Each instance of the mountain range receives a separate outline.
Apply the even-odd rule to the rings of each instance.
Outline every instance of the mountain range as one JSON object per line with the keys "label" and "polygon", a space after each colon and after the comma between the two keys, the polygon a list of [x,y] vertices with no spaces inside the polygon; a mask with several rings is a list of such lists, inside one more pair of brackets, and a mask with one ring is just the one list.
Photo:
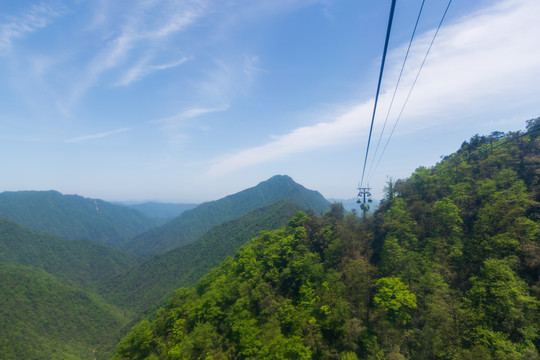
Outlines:
{"label": "mountain range", "polygon": [[[196,359],[200,358],[391,359],[537,359],[540,342],[537,325],[540,321],[539,280],[539,174],[540,136],[517,133],[498,137],[474,137],[432,169],[418,168],[410,178],[390,183],[377,211],[363,218],[345,212],[343,204],[331,204],[316,191],[307,190],[287,176],[278,175],[242,192],[186,210],[165,224],[156,216],[123,206],[56,192],[0,193],[0,279],[0,352],[2,360],[23,359]],[[140,218],[150,222],[138,227],[130,222]],[[528,125],[540,130],[540,118]],[[477,156],[495,142],[491,152]],[[106,217],[118,212],[120,221]],[[53,233],[63,232],[69,240]]]}
{"label": "mountain range", "polygon": [[40,231],[68,239],[79,240],[93,240],[113,247],[117,247],[139,234],[159,224],[158,220],[145,215],[138,211],[124,206],[116,205],[97,199],[91,199],[76,195],[64,195],[56,191],[20,191],[0,193],[0,217],[10,219],[31,229]]}
{"label": "mountain range", "polygon": [[121,248],[136,255],[149,257],[157,255],[180,246],[194,241],[206,231],[215,226],[242,216],[255,209],[266,206],[281,200],[292,202],[305,209],[309,209],[319,214],[329,209],[330,204],[319,192],[307,189],[286,175],[277,175],[253,187],[215,201],[203,203],[195,208],[184,212],[178,217],[162,226],[154,228],[133,238],[124,244]]}
{"label": "mountain range", "polygon": [[[318,214],[329,209],[329,202],[317,192],[306,189],[287,176],[276,176],[250,189],[182,212],[180,216],[165,225],[148,232],[142,238],[133,236],[164,221],[150,213],[144,214],[132,208],[74,195],[63,195],[55,191],[37,191],[5,192],[0,194],[0,328],[10,330],[0,337],[0,353],[3,359],[34,359],[51,358],[76,359],[93,357],[103,359],[108,357],[114,345],[129,330],[129,325],[169,297],[177,287],[192,285],[211,268],[229,256],[260,231],[279,228],[300,209]],[[166,237],[172,235],[183,240],[170,243]],[[134,239],[145,246],[129,248]],[[133,252],[148,257],[145,262]],[[122,246],[128,248],[129,252],[117,248]],[[159,250],[161,254],[150,258]]]}

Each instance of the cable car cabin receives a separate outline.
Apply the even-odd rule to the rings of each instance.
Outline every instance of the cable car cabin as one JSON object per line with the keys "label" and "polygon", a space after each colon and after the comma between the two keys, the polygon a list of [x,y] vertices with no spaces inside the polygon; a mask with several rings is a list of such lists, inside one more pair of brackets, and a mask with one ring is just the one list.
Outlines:
{"label": "cable car cabin", "polygon": [[361,204],[364,203],[368,202],[372,202],[372,196],[369,190],[371,190],[372,189],[368,187],[366,188],[361,188],[359,187],[358,189],[359,191],[357,195],[357,203]]}

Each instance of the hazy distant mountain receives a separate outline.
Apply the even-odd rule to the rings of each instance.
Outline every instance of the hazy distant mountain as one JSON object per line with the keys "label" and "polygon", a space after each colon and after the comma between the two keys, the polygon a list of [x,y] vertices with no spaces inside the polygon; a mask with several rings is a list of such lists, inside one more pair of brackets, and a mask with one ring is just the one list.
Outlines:
{"label": "hazy distant mountain", "polygon": [[359,205],[356,201],[358,200],[356,198],[344,199],[327,198],[332,203],[341,203],[346,211],[351,212],[352,210],[353,209],[357,209],[355,210],[359,211]]}
{"label": "hazy distant mountain", "polygon": [[121,275],[107,284],[106,289],[100,290],[114,302],[132,309],[145,310],[150,308],[178,287],[192,285],[204,274],[217,265],[228,256],[232,256],[244,244],[263,230],[272,230],[283,227],[294,214],[301,209],[299,205],[284,201],[280,201],[271,205],[257,209],[237,219],[216,226],[205,233],[196,241],[166,252],[153,258]]}
{"label": "hazy distant mountain", "polygon": [[147,203],[133,204],[124,204],[129,207],[137,210],[146,215],[150,217],[155,218],[161,219],[165,221],[169,221],[176,217],[181,215],[184,211],[189,210],[195,208],[199,204],[168,203],[152,202],[145,202]]}
{"label": "hazy distant mountain", "polygon": [[115,247],[129,239],[157,225],[157,220],[152,219],[136,210],[95,199],[90,199],[75,195],[63,195],[56,191],[21,191],[17,192],[6,192],[0,193],[0,217],[7,218],[12,220],[31,229],[36,230],[69,239],[80,240],[93,240]]}
{"label": "hazy distant mountain", "polygon": [[0,218],[0,262],[30,266],[42,269],[49,273],[83,286],[90,286],[95,283],[101,283],[118,275],[132,267],[138,265],[137,259],[132,255],[92,241],[85,241],[67,240],[47,234],[30,230],[10,220]]}
{"label": "hazy distant mountain", "polygon": [[147,232],[136,237],[125,244],[123,248],[135,254],[143,256],[153,256],[194,241],[207,230],[214,226],[239,217],[257,208],[269,205],[280,200],[290,201],[306,209],[310,209],[319,214],[329,208],[329,203],[319,192],[307,189],[293,181],[288,175],[278,175],[260,183],[256,186],[218,200],[204,203],[193,209],[186,211],[179,216],[163,226],[152,229]]}

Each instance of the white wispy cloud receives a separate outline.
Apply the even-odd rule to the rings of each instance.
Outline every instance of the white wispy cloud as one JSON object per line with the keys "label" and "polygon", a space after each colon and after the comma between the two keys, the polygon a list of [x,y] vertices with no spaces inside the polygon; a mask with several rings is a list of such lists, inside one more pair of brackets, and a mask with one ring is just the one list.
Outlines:
{"label": "white wispy cloud", "polygon": [[45,27],[59,17],[65,12],[65,8],[61,7],[54,7],[50,5],[41,4],[31,6],[25,13],[18,16],[6,17],[0,17],[0,51],[4,53],[11,49],[12,44],[14,40],[22,38],[25,36]]}
{"label": "white wispy cloud", "polygon": [[191,118],[199,116],[205,114],[215,112],[226,111],[229,107],[229,105],[223,105],[223,106],[211,108],[195,108],[189,109],[181,113],[180,117],[185,119],[186,118]]}
{"label": "white wispy cloud", "polygon": [[184,110],[172,116],[151,121],[151,123],[160,124],[159,129],[164,133],[168,140],[168,144],[174,146],[186,143],[190,138],[185,129],[195,127],[203,130],[206,127],[198,122],[195,126],[190,120],[206,114],[225,111],[230,107],[226,104],[218,107],[197,107]]}
{"label": "white wispy cloud", "polygon": [[[405,111],[406,122],[410,132],[426,127],[440,125],[445,122],[458,126],[456,118],[480,111],[489,112],[497,117],[497,111],[521,104],[537,103],[540,93],[537,81],[540,77],[540,23],[536,18],[540,11],[540,3],[536,0],[506,0],[442,28]],[[371,115],[373,100],[354,106],[338,115],[331,120],[317,123],[311,126],[294,129],[288,133],[274,138],[265,144],[215,159],[214,163],[207,171],[206,176],[220,176],[250,166],[284,158],[289,155],[357,141],[360,134],[366,137]],[[419,36],[404,75],[401,88],[396,99],[395,108],[399,111],[434,32],[432,32]],[[380,115],[389,102],[391,94],[389,89],[381,95],[378,114]],[[395,74],[402,58],[390,58],[390,69],[395,62]],[[403,54],[402,48],[393,54]]]}
{"label": "white wispy cloud", "polygon": [[247,79],[248,83],[252,83],[254,80],[257,74],[264,71],[260,66],[261,61],[259,57],[255,55],[247,56],[249,55],[244,55],[243,72]]}
{"label": "white wispy cloud", "polygon": [[256,55],[249,55],[245,54],[242,56],[235,56],[225,59],[214,59],[212,66],[203,71],[203,76],[193,84],[194,88],[200,96],[213,102],[221,102],[228,103],[233,101],[236,97],[248,94],[253,85],[256,81],[258,75],[265,71],[260,67],[261,59]]}
{"label": "white wispy cloud", "polygon": [[358,120],[368,118],[372,109],[373,102],[367,102],[356,106],[329,122],[321,122],[314,125],[297,128],[286,134],[279,136],[272,136],[273,140],[263,145],[241,151],[215,160],[206,175],[213,177],[223,175],[245,167],[267,162],[282,158],[292,154],[311,151],[315,149],[327,147],[331,146],[358,138],[368,128],[368,124]]}
{"label": "white wispy cloud", "polygon": [[118,86],[127,86],[136,81],[140,80],[144,77],[158,71],[170,69],[177,67],[188,61],[193,59],[193,57],[182,57],[176,61],[164,64],[156,65],[149,65],[150,58],[144,58],[128,70],[126,72],[122,78],[118,82],[113,85]]}
{"label": "white wispy cloud", "polygon": [[[212,16],[212,29],[212,35],[208,42],[213,44],[228,41],[236,36],[236,32],[241,32],[257,23],[266,21],[272,17],[276,17],[318,4],[322,5],[321,12],[329,0],[259,0],[257,1],[209,1],[207,7],[208,11]],[[203,76],[195,82],[194,87],[201,95],[216,102],[232,102],[235,96],[242,95],[249,93],[259,74],[266,71],[260,66],[264,61],[258,54],[246,53],[241,56],[229,53],[224,56],[216,56],[212,65],[203,70]]]}
{"label": "white wispy cloud", "polygon": [[[84,73],[85,75],[75,86],[71,92],[72,96],[68,102],[73,103],[81,97],[101,79],[106,72],[134,62],[136,65],[126,70],[124,76],[114,85],[127,85],[155,71],[175,67],[190,59],[190,57],[183,57],[176,61],[167,64],[155,65],[147,65],[148,61],[161,51],[159,47],[161,41],[165,41],[183,31],[205,14],[205,3],[201,1],[190,1],[182,2],[168,1],[162,2],[150,1],[137,4],[123,17],[127,19],[120,27],[119,34],[107,41],[103,50],[96,55],[89,63]],[[98,20],[102,22],[107,17],[103,16]]]}
{"label": "white wispy cloud", "polygon": [[196,117],[202,115],[215,112],[225,111],[229,108],[228,104],[222,106],[216,107],[200,107],[190,108],[182,111],[172,116],[164,118],[150,121],[153,123],[163,123],[169,125],[176,125],[185,120]]}
{"label": "white wispy cloud", "polygon": [[[536,14],[540,12],[540,2],[533,0],[503,0],[494,5],[453,24],[449,24],[441,30],[424,67],[406,110],[407,117],[428,119],[435,114],[448,114],[440,118],[449,120],[456,115],[488,108],[503,108],[510,102],[523,100],[528,101],[538,93],[536,82],[540,74],[540,47],[536,46],[540,41],[540,23],[534,20]],[[398,94],[398,99],[403,101],[434,33],[430,32],[419,37],[411,54],[404,76],[401,90]]]}
{"label": "white wispy cloud", "polygon": [[78,143],[107,137],[113,135],[129,131],[132,130],[129,128],[122,128],[111,131],[95,134],[81,136],[72,138],[65,141],[67,143]]}

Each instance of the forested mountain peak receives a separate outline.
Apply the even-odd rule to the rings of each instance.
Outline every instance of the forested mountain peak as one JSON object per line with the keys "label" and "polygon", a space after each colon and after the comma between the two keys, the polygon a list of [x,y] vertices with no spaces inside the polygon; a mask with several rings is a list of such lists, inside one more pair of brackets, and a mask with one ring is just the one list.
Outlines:
{"label": "forested mountain peak", "polygon": [[307,210],[311,210],[319,214],[329,208],[329,203],[319,192],[307,189],[293,180],[289,176],[277,175],[255,186],[217,200],[204,203],[193,209],[185,211],[178,217],[163,226],[152,229],[147,232],[136,237],[125,244],[124,249],[141,256],[153,256],[194,241],[207,230],[217,225],[240,217],[258,208],[283,200],[294,203]]}
{"label": "forested mountain peak", "polygon": [[284,186],[282,185],[291,186],[299,186],[304,187],[296,182],[290,177],[291,176],[278,174],[279,175],[275,175],[270,178],[259,183],[258,186]]}

